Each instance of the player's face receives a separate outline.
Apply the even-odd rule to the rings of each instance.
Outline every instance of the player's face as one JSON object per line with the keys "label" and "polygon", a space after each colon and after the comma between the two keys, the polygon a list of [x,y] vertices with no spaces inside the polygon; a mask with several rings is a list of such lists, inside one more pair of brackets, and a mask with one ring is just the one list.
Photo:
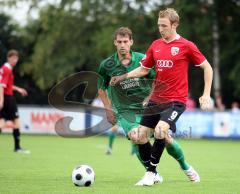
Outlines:
{"label": "player's face", "polygon": [[116,39],[114,40],[114,44],[116,47],[118,53],[123,56],[128,54],[130,51],[132,44],[133,46],[133,42],[132,38],[131,40],[129,36],[125,36],[117,35]]}
{"label": "player's face", "polygon": [[12,56],[8,58],[8,63],[12,65],[10,66],[15,66],[17,63],[19,59],[19,57],[15,55]]}
{"label": "player's face", "polygon": [[167,40],[167,41],[172,39],[175,34],[176,30],[176,24],[172,24],[168,18],[158,18],[158,23],[159,31],[163,39]]}

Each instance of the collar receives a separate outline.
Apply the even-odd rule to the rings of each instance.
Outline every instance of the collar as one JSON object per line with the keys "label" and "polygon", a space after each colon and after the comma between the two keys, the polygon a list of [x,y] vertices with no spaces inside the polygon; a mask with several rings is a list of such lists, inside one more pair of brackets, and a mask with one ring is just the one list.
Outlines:
{"label": "collar", "polygon": [[[131,49],[130,51],[131,57],[131,62],[130,63],[134,62],[136,59],[135,51],[134,53]],[[116,51],[114,54],[114,60],[118,62],[120,62],[118,57],[118,53]]]}
{"label": "collar", "polygon": [[12,66],[10,64],[6,62],[4,65],[10,69],[12,70]]}
{"label": "collar", "polygon": [[178,34],[176,34],[175,38],[172,40],[168,42],[164,39],[162,40],[166,43],[169,43],[175,41],[175,40],[179,40],[181,36]]}

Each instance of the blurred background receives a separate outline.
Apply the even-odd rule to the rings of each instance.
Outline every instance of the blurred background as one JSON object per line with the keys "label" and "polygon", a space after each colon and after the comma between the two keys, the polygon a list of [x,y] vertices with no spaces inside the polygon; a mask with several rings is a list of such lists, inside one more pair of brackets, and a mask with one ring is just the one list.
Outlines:
{"label": "blurred background", "polygon": [[[26,98],[16,95],[19,104],[30,105],[48,105],[48,92],[52,87],[71,74],[82,71],[97,71],[100,62],[114,52],[113,35],[115,29],[121,26],[127,26],[132,29],[134,36],[134,43],[133,50],[144,53],[152,41],[159,37],[157,22],[159,10],[166,7],[173,7],[179,12],[180,18],[179,34],[195,43],[207,58],[214,70],[214,78],[212,92],[213,104],[212,111],[229,111],[238,112],[240,99],[240,55],[240,0],[232,0],[227,1],[221,0],[199,0],[193,1],[187,0],[65,0],[1,0],[0,5],[0,64],[4,63],[6,59],[6,54],[9,49],[16,49],[20,51],[21,59],[15,70],[15,84],[27,89],[30,95]],[[195,111],[199,107],[198,100],[202,93],[203,85],[203,72],[190,65],[189,72],[189,92],[188,111]],[[81,101],[82,88],[70,92],[69,100]]]}
{"label": "blurred background", "polygon": [[[166,7],[175,7],[179,13],[181,18],[178,32],[183,36],[195,42],[214,68],[214,81],[212,93],[215,103],[220,100],[226,108],[230,109],[233,101],[240,101],[240,78],[238,74],[240,71],[240,0],[231,0],[227,1],[221,0],[216,1],[212,0],[198,0],[194,1],[186,0],[118,0],[113,1],[105,0],[0,0],[0,63],[4,63],[7,50],[14,48],[20,51],[21,55],[21,61],[15,69],[16,79],[17,84],[27,88],[30,94],[28,98],[21,98],[17,96],[18,102],[22,104],[47,104],[47,96],[49,89],[55,85],[59,81],[73,73],[85,70],[96,71],[99,64],[103,59],[113,53],[114,49],[113,42],[113,34],[115,29],[121,26],[128,26],[133,30],[135,43],[133,49],[139,52],[145,52],[151,42],[159,36],[157,25],[157,20],[159,9]],[[203,86],[202,72],[195,68],[190,68],[190,93],[192,98],[196,101],[201,94]]]}
{"label": "blurred background", "polygon": [[[6,61],[6,52],[11,49],[17,49],[20,53],[20,60],[14,71],[16,85],[26,88],[29,94],[25,99],[16,93],[20,116],[22,133],[31,134],[22,136],[23,148],[32,150],[30,155],[17,155],[13,150],[11,133],[13,127],[12,123],[8,122],[0,135],[0,193],[80,193],[152,193],[178,193],[207,194],[240,193],[239,187],[240,161],[239,149],[240,139],[240,83],[240,0],[100,0],[0,0],[0,65]],[[159,9],[173,7],[179,12],[180,18],[179,34],[195,43],[207,58],[214,70],[214,78],[212,90],[212,107],[210,111],[203,111],[199,109],[198,98],[202,95],[203,87],[203,71],[190,64],[189,69],[189,98],[187,104],[187,109],[177,122],[178,133],[174,135],[178,140],[183,148],[187,159],[199,172],[201,177],[201,183],[197,185],[189,184],[184,174],[179,170],[179,166],[165,153],[159,167],[161,173],[164,177],[164,184],[145,189],[133,187],[135,183],[143,174],[144,169],[130,153],[130,143],[123,138],[117,138],[113,148],[113,156],[105,155],[108,145],[108,140],[106,136],[96,136],[88,138],[63,138],[56,134],[55,125],[61,118],[68,116],[75,118],[70,125],[71,130],[87,132],[86,127],[97,125],[93,134],[107,131],[98,124],[102,119],[82,109],[77,112],[62,111],[52,107],[48,103],[48,94],[55,85],[74,73],[84,71],[97,71],[100,62],[114,52],[113,35],[116,28],[127,26],[132,29],[134,41],[133,50],[144,53],[154,39],[159,38],[157,22]],[[95,185],[90,189],[79,189],[73,185],[70,178],[72,169],[79,164],[87,164],[93,167],[97,177]],[[87,101],[81,98],[84,89],[81,85],[69,93],[66,100],[78,102],[90,103],[96,96],[96,84],[89,84],[88,92],[92,93]],[[120,128],[117,133],[124,134]]]}

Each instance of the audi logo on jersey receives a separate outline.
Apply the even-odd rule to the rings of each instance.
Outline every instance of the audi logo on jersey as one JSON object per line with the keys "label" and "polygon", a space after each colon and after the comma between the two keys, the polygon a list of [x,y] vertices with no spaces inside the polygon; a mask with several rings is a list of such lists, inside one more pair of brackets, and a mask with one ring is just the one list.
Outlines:
{"label": "audi logo on jersey", "polygon": [[157,67],[160,68],[160,67],[171,68],[173,67],[173,61],[169,60],[157,60]]}

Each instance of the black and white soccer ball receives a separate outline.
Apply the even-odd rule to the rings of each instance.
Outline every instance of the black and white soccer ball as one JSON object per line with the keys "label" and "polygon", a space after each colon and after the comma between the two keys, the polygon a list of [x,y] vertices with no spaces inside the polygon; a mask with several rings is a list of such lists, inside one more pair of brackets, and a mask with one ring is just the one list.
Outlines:
{"label": "black and white soccer ball", "polygon": [[75,186],[83,186],[87,187],[93,184],[95,180],[95,174],[93,168],[88,165],[80,165],[76,167],[75,167],[72,172],[72,182],[73,182]]}

